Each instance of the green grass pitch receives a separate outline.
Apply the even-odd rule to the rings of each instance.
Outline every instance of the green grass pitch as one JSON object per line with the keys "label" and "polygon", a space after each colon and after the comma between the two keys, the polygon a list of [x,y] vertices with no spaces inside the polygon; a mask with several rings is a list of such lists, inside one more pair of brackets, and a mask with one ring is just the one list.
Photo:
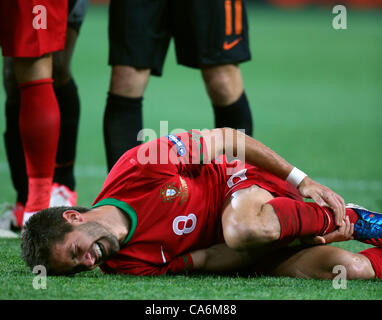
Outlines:
{"label": "green grass pitch", "polygon": [[[348,30],[333,30],[332,24],[333,15],[330,8],[295,10],[277,10],[258,6],[249,9],[250,39],[253,60],[241,65],[246,90],[254,116],[256,138],[271,147],[292,163],[343,196],[347,202],[355,202],[382,212],[382,11],[348,11]],[[19,239],[0,239],[0,299],[245,299],[382,299],[381,280],[348,282],[346,289],[334,289],[331,281],[263,277],[257,278],[214,276],[183,276],[151,278],[126,276],[105,276],[98,270],[68,278],[62,277],[48,278],[46,290],[35,290],[32,285],[34,276],[20,260]],[[110,68],[107,64],[107,8],[103,6],[91,6],[80,34],[73,61],[73,73],[79,88],[82,105],[76,164],[77,191],[80,205],[89,206],[100,190],[107,172],[102,132],[102,120],[109,80]],[[151,78],[144,98],[144,126],[159,131],[159,121],[169,121],[169,128],[212,128],[213,114],[199,71],[177,66],[172,45],[166,60],[163,78]],[[0,143],[0,202],[13,203],[15,198],[6,161],[3,139]],[[355,252],[369,246],[353,241],[338,245]],[[0,132],[4,133],[4,91],[0,90]]]}

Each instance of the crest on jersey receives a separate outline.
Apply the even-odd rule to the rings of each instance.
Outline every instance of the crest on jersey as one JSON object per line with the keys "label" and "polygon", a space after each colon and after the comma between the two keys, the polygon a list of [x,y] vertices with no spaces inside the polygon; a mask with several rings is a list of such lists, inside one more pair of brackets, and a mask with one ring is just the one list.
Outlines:
{"label": "crest on jersey", "polygon": [[179,205],[180,204],[181,205],[188,200],[188,187],[186,181],[181,177],[179,177],[180,182],[180,186],[179,187],[174,183],[167,183],[161,187],[160,192],[160,197],[163,203],[164,202],[170,202],[174,201],[175,198],[180,197]]}
{"label": "crest on jersey", "polygon": [[160,192],[160,197],[163,203],[164,202],[171,202],[177,197],[180,195],[180,191],[178,187],[174,184],[176,183],[168,183],[161,187]]}

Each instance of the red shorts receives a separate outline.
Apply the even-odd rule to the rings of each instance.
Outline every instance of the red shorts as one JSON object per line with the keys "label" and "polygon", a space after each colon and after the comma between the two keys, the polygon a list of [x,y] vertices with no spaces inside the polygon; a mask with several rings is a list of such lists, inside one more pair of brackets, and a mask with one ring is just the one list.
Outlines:
{"label": "red shorts", "polygon": [[[256,185],[270,192],[275,197],[287,197],[299,201],[303,201],[303,197],[299,194],[298,190],[289,183],[266,171],[246,163],[245,166],[235,169],[235,173],[227,177],[227,182],[225,188],[225,201],[236,191]],[[272,251],[269,253],[265,253],[257,258],[253,266],[244,271],[244,274],[262,276],[271,275],[275,268],[282,263],[298,252],[310,246],[306,245],[292,243],[287,246],[280,246],[276,251]]]}
{"label": "red shorts", "polygon": [[303,199],[296,188],[286,181],[281,179],[274,175],[266,171],[246,163],[245,164],[242,169],[235,169],[235,173],[228,177],[224,192],[224,196],[225,200],[229,198],[233,193],[241,189],[247,188],[251,186],[256,185],[270,192],[273,196],[278,197],[286,197],[294,199],[294,200],[303,201]]}
{"label": "red shorts", "polygon": [[65,49],[68,8],[68,0],[58,0],[0,0],[0,43],[2,47],[3,56],[20,57],[39,57],[45,54]]}

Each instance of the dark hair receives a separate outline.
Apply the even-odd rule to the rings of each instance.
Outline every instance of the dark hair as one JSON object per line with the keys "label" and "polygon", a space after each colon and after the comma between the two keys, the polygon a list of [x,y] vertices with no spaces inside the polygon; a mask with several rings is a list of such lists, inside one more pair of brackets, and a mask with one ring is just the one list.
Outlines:
{"label": "dark hair", "polygon": [[63,241],[66,234],[72,231],[73,227],[63,218],[63,213],[68,210],[75,210],[81,213],[89,212],[88,208],[76,206],[74,207],[68,207],[62,206],[60,207],[54,207],[41,210],[32,216],[27,222],[24,227],[21,238],[21,254],[28,267],[32,270],[37,265],[42,265],[46,268],[47,274],[55,274],[50,262],[51,252],[51,248],[53,244]]}

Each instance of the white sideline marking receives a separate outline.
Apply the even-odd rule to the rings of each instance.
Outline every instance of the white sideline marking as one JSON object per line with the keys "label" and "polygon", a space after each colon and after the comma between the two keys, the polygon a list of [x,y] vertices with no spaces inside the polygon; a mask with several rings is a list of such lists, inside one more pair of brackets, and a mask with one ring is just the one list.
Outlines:
{"label": "white sideline marking", "polygon": [[[382,180],[349,179],[342,179],[323,177],[315,177],[314,179],[318,182],[333,189],[343,189],[361,191],[381,191],[382,187]],[[106,178],[107,174],[106,166],[88,165],[75,165],[75,176],[81,177],[94,178]],[[9,173],[9,168],[7,163],[0,162],[0,173]]]}
{"label": "white sideline marking", "polygon": [[18,234],[13,232],[9,230],[0,229],[0,238],[19,238]]}

